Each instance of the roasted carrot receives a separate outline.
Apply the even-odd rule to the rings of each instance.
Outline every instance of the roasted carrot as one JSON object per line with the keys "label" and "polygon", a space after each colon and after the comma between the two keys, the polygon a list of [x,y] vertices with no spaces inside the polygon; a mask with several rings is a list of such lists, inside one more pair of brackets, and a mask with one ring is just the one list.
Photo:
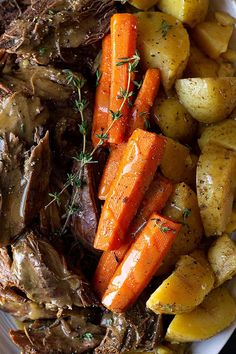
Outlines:
{"label": "roasted carrot", "polygon": [[108,125],[108,121],[110,98],[111,74],[111,36],[107,35],[103,40],[102,45],[102,52],[101,63],[99,68],[99,72],[98,85],[96,90],[94,112],[93,116],[92,139],[93,145],[96,146],[99,141],[98,135],[102,133],[107,129]]}
{"label": "roasted carrot", "polygon": [[100,259],[94,275],[93,282],[93,286],[98,296],[101,298],[105,292],[111,279],[119,265],[122,261],[126,253],[137,235],[145,225],[152,213],[155,212],[160,213],[164,207],[172,192],[173,188],[173,184],[169,180],[162,176],[163,175],[158,174],[151,184],[144,197],[140,207],[133,221],[127,234],[127,238],[125,243],[120,247],[117,250],[104,252]]}
{"label": "roasted carrot", "polygon": [[157,168],[161,161],[164,151],[166,139],[153,133],[147,132],[137,128],[130,138],[125,149],[117,174],[112,184],[104,205],[102,211],[95,240],[94,247],[105,251],[119,248],[124,241],[125,236],[129,226],[152,180]]}
{"label": "roasted carrot", "polygon": [[126,144],[127,143],[123,143],[116,146],[115,146],[111,149],[110,154],[106,163],[100,183],[98,191],[98,198],[101,200],[105,200],[107,196],[110,189],[112,183],[117,173],[121,159],[125,150]]}
{"label": "roasted carrot", "polygon": [[119,266],[110,282],[102,300],[103,305],[114,312],[124,312],[133,304],[144,289],[148,284],[163,260],[168,251],[172,245],[174,240],[178,233],[181,226],[155,213],[153,213],[145,227],[131,246],[122,262]]}
{"label": "roasted carrot", "polygon": [[[109,143],[119,144],[125,140],[125,136],[128,126],[128,117],[130,109],[127,99],[121,110],[120,108],[122,103],[121,90],[127,91],[129,80],[128,63],[124,63],[123,65],[116,65],[122,61],[133,57],[136,49],[137,27],[137,19],[134,15],[126,13],[122,14],[114,14],[111,20],[111,36],[112,58],[112,64],[110,104],[110,110],[114,112],[120,111],[122,117],[115,122],[109,133]],[[112,124],[112,114],[109,114],[109,124]],[[131,92],[133,87],[132,80],[128,91]]]}
{"label": "roasted carrot", "polygon": [[146,72],[143,83],[140,89],[137,97],[134,103],[131,113],[129,121],[129,128],[128,137],[132,134],[134,130],[138,128],[145,129],[146,122],[148,122],[149,118],[150,112],[159,89],[160,83],[160,69],[148,69]]}

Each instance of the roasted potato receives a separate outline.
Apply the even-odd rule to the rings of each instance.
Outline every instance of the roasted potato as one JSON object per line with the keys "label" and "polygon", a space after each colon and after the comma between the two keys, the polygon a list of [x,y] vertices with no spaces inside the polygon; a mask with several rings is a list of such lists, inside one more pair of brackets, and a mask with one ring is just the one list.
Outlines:
{"label": "roasted potato", "polygon": [[228,235],[224,234],[217,239],[210,248],[208,252],[208,259],[211,266],[215,274],[216,281],[215,282],[215,286],[218,286],[222,284],[226,281],[232,278],[236,273],[236,246],[234,242],[230,239]]}
{"label": "roasted potato", "polygon": [[234,150],[236,153],[236,121],[233,119],[228,119],[211,126],[205,128],[198,142],[200,149],[203,150],[206,145],[210,143],[214,143],[228,149]]}
{"label": "roasted potato", "polygon": [[176,342],[188,342],[205,340],[213,336],[228,327],[234,320],[236,316],[236,305],[235,301],[226,288],[220,287],[213,290],[196,309],[188,313],[180,314],[176,315],[168,327],[166,335],[166,340]]}
{"label": "roasted potato", "polygon": [[217,235],[221,235],[224,231],[228,222],[229,222],[232,209],[234,194],[234,190],[236,186],[236,154],[233,152],[218,145],[209,144],[205,147],[199,159],[197,170],[197,194],[200,211],[206,236]]}
{"label": "roasted potato", "polygon": [[166,136],[183,143],[190,143],[195,135],[197,131],[197,127],[198,123],[195,121],[176,97],[171,97],[160,100],[158,98],[154,106],[154,116],[155,120],[160,128],[162,133]]}
{"label": "roasted potato", "polygon": [[222,53],[221,57],[226,61],[233,63],[235,63],[236,61],[236,51],[231,49],[229,49],[224,53]]}
{"label": "roasted potato", "polygon": [[216,11],[214,15],[215,15],[215,18],[217,22],[224,26],[233,25],[236,23],[236,19],[229,15],[228,13],[220,11]]}
{"label": "roasted potato", "polygon": [[214,283],[214,274],[206,258],[202,257],[201,261],[191,256],[186,255],[181,257],[176,266],[176,270],[164,281],[162,283],[150,297],[147,302],[147,307],[158,314],[178,314],[188,312],[192,310],[201,303],[206,295],[212,290]]}
{"label": "roasted potato", "polygon": [[217,77],[218,75],[219,68],[219,64],[215,61],[207,56],[199,50],[196,46],[192,44],[190,48],[190,55],[184,75],[184,76],[189,78],[194,77],[206,78],[213,77]]}
{"label": "roasted potato", "polygon": [[130,3],[133,6],[141,10],[146,10],[155,5],[159,0],[131,0]]}
{"label": "roasted potato", "polygon": [[173,245],[171,249],[165,258],[162,265],[159,269],[157,274],[162,274],[170,270],[170,268],[174,265],[181,255],[187,254],[193,251],[198,245],[202,237],[203,233],[203,229],[196,194],[191,189],[191,188],[184,183],[181,183],[176,185],[172,195],[163,211],[163,215],[164,215],[177,222],[183,223],[181,229],[175,240]]}
{"label": "roasted potato", "polygon": [[[232,214],[231,212],[230,220],[226,227],[225,232],[226,234],[230,235],[234,232],[236,231],[236,206],[234,203],[233,207]],[[236,190],[235,188],[234,199],[235,200],[236,198]]]}
{"label": "roasted potato", "polygon": [[189,149],[185,146],[177,142],[170,138],[165,138],[167,139],[167,143],[165,148],[164,155],[161,162],[160,168],[163,175],[177,183],[181,182],[185,182],[191,186],[195,186],[195,180],[196,168],[198,157],[190,153]]}
{"label": "roasted potato", "polygon": [[233,77],[235,74],[235,67],[230,63],[226,62],[222,62],[219,64],[219,68],[217,73],[218,77]]}
{"label": "roasted potato", "polygon": [[197,23],[203,22],[206,16],[208,10],[209,0],[190,0],[192,1],[186,0],[160,0],[158,5],[161,10],[162,11],[171,15],[175,17],[181,21],[182,22],[190,26],[190,27],[194,27]]}
{"label": "roasted potato", "polygon": [[220,121],[226,118],[236,106],[236,77],[220,77],[218,78],[194,78],[177,80],[176,85],[176,90],[180,101],[191,115],[194,118],[200,122],[207,123],[212,123]]}
{"label": "roasted potato", "polygon": [[197,24],[192,33],[193,38],[198,45],[206,55],[213,59],[219,58],[221,54],[227,51],[230,39],[232,35],[233,31],[233,25],[228,25],[224,26],[217,22],[208,21]]}
{"label": "roasted potato", "polygon": [[181,23],[173,17],[164,13],[158,12],[141,12],[137,14],[138,22],[138,46],[141,56],[142,63],[145,69],[150,68],[159,68],[161,71],[163,85],[166,91],[169,91],[177,78],[180,78],[186,66],[189,55],[189,47],[190,47],[188,34]]}

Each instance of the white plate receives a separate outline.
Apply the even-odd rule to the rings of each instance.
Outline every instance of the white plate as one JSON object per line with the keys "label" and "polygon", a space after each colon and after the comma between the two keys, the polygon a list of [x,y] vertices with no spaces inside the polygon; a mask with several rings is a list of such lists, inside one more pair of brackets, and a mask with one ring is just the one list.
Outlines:
{"label": "white plate", "polygon": [[[192,354],[218,354],[223,347],[226,343],[236,327],[236,320],[229,328],[219,334],[208,340],[201,342],[197,342],[192,345]],[[17,327],[11,317],[0,311],[0,354],[19,354],[19,352],[13,344],[9,338],[8,331],[12,329]],[[215,10],[224,10],[236,18],[236,0],[210,0],[211,4],[211,8]],[[229,283],[229,288],[236,301],[236,278]],[[231,42],[231,47],[236,47],[236,30]]]}

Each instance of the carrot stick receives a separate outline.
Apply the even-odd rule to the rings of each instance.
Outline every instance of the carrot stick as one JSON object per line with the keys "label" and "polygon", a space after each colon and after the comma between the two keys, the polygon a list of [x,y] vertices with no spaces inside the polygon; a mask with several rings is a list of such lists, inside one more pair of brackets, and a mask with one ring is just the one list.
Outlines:
{"label": "carrot stick", "polygon": [[100,139],[96,136],[107,130],[108,125],[109,107],[110,97],[111,75],[111,36],[107,35],[103,40],[102,45],[102,54],[100,67],[99,69],[100,77],[96,91],[95,100],[95,104],[93,117],[92,138],[93,146],[97,145]]}
{"label": "carrot stick", "polygon": [[108,287],[102,299],[103,305],[114,312],[124,312],[133,304],[144,289],[148,284],[163,260],[168,251],[171,247],[176,236],[181,226],[155,213],[151,215],[151,216],[147,224],[131,247],[128,251],[123,261],[119,266],[110,282]]}
{"label": "carrot stick", "polygon": [[126,143],[122,143],[124,144],[119,144],[113,148],[112,149],[110,153],[109,157],[105,166],[98,190],[98,198],[101,200],[105,200],[107,196],[110,189],[112,183],[117,173],[119,166],[120,162],[126,147]]}
{"label": "carrot stick", "polygon": [[109,191],[108,195],[102,210],[94,245],[95,248],[106,251],[119,248],[124,241],[127,230],[142,200],[144,195],[150,184],[163,155],[166,139],[153,133],[146,132],[138,128],[132,135],[129,140],[120,163],[118,171]]}
{"label": "carrot stick", "polygon": [[143,83],[140,89],[137,97],[135,101],[132,109],[131,116],[129,123],[129,130],[128,137],[132,134],[134,130],[138,128],[145,129],[145,124],[147,120],[148,122],[150,112],[159,89],[160,83],[160,69],[148,69],[146,72]]}
{"label": "carrot stick", "polygon": [[[128,99],[121,110],[120,109],[122,101],[121,94],[121,89],[127,90],[129,78],[128,67],[128,63],[121,65],[116,65],[121,62],[122,58],[131,58],[134,56],[136,48],[137,28],[137,19],[134,15],[126,13],[121,14],[116,14],[112,16],[111,23],[112,68],[111,90],[110,99],[110,110],[114,112],[121,111],[122,117],[116,122],[114,124],[109,133],[109,143],[119,144],[125,140],[125,135],[128,125],[128,120],[129,110]],[[112,124],[112,115],[109,114],[108,124]],[[131,81],[129,92],[131,92],[133,87],[132,80]]]}
{"label": "carrot stick", "polygon": [[172,192],[173,188],[173,184],[169,180],[162,176],[163,175],[158,174],[151,184],[144,197],[141,205],[135,217],[127,234],[127,239],[125,243],[116,250],[112,251],[107,251],[103,253],[100,259],[94,275],[93,282],[93,286],[98,296],[101,298],[104,294],[112,277],[119,265],[122,261],[126,253],[130,247],[136,236],[141,230],[144,226],[153,212],[160,213],[164,207]]}

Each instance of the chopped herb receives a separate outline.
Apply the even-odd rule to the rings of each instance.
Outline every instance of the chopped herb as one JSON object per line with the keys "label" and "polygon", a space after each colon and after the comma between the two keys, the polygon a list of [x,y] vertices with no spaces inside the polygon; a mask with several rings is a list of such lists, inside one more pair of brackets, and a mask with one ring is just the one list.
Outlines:
{"label": "chopped herb", "polygon": [[191,210],[187,208],[186,207],[183,211],[183,218],[186,219],[191,215]]}
{"label": "chopped herb", "polygon": [[47,50],[45,47],[41,47],[41,49],[40,47],[38,51],[41,56],[45,54]]}
{"label": "chopped herb", "polygon": [[79,126],[80,129],[80,133],[83,135],[87,135],[88,129],[88,125],[87,121],[83,121]]}
{"label": "chopped herb", "polygon": [[54,199],[54,200],[57,204],[59,207],[61,203],[60,197],[60,193],[54,192],[56,193],[49,193],[49,196]]}
{"label": "chopped herb", "polygon": [[139,82],[135,80],[133,80],[133,84],[137,87],[138,91],[141,87],[143,82],[143,80],[140,80]]}
{"label": "chopped herb", "polygon": [[110,111],[110,112],[112,116],[112,120],[115,121],[121,118],[122,117],[122,113],[118,110],[119,111],[115,112],[111,110]]}
{"label": "chopped herb", "polygon": [[162,21],[160,29],[162,34],[163,39],[164,38],[166,38],[168,33],[173,26],[168,23],[167,21],[163,20]]}
{"label": "chopped herb", "polygon": [[83,340],[92,341],[94,337],[92,333],[88,332],[87,332],[83,334],[82,337]]}
{"label": "chopped herb", "polygon": [[101,78],[102,74],[98,69],[96,72],[96,88],[98,86]]}

